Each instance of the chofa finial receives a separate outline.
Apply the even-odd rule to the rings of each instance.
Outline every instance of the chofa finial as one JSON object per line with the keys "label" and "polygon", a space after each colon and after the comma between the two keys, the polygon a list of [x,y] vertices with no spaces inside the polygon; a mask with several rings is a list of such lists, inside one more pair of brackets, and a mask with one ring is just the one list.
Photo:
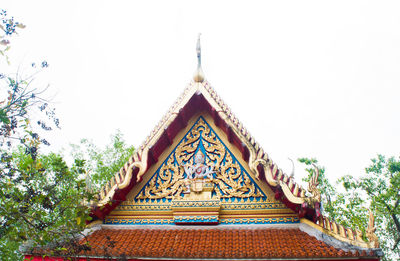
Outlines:
{"label": "chofa finial", "polygon": [[193,78],[195,82],[203,82],[204,80],[204,74],[201,67],[201,50],[200,39],[201,33],[199,33],[197,42],[196,49],[198,63],[196,71]]}
{"label": "chofa finial", "polygon": [[319,168],[314,164],[311,165],[314,167],[313,172],[311,179],[308,184],[308,188],[309,192],[313,195],[311,197],[313,202],[321,202],[321,193],[318,188],[319,183],[318,178],[320,174],[319,172]]}
{"label": "chofa finial", "polygon": [[372,247],[377,248],[379,247],[379,242],[378,238],[375,233],[376,229],[375,224],[375,219],[371,210],[369,210],[369,219],[368,226],[366,231],[366,235]]}

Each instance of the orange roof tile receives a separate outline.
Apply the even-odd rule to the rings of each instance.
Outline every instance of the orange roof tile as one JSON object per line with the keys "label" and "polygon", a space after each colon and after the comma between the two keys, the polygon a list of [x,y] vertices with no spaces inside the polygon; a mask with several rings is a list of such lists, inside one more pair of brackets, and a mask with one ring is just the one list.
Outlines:
{"label": "orange roof tile", "polygon": [[341,249],[337,249],[296,228],[212,228],[204,229],[198,228],[178,227],[173,229],[157,228],[111,229],[102,229],[95,231],[80,242],[84,243],[87,239],[91,248],[85,255],[96,256],[107,254],[113,257],[124,256],[130,258],[160,258],[211,259],[216,258],[220,259],[275,258],[335,258],[376,257],[373,251],[345,251]]}

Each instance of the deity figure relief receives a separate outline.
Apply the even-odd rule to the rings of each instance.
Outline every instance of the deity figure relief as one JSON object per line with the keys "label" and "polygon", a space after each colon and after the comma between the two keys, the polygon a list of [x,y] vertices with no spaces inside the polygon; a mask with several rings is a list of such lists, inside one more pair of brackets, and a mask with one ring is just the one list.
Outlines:
{"label": "deity figure relief", "polygon": [[213,174],[216,172],[213,170],[214,166],[207,166],[205,163],[205,155],[200,151],[198,151],[194,157],[195,157],[195,164],[190,166],[184,165],[183,166],[186,174],[185,183],[187,189],[184,193],[190,193],[191,189],[190,187],[194,180],[204,179],[208,179],[212,180],[213,178]]}

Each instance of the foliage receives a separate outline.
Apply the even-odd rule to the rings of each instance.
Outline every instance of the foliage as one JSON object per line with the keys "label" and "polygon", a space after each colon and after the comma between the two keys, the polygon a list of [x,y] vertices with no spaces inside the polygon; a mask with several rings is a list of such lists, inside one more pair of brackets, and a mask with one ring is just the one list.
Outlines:
{"label": "foliage", "polygon": [[17,28],[22,29],[26,26],[21,23],[14,21],[14,17],[8,17],[7,12],[6,10],[0,10],[0,31],[1,29],[0,36],[0,55],[4,56],[6,59],[7,63],[9,63],[7,54],[6,53],[10,48],[10,39],[12,35],[17,34]]}
{"label": "foliage", "polygon": [[90,207],[86,202],[94,201],[94,195],[91,191],[98,191],[94,188],[88,191],[85,177],[90,169],[92,176],[93,185],[99,186],[108,181],[110,177],[118,171],[133,153],[134,148],[125,144],[122,133],[118,132],[111,136],[111,142],[102,150],[86,139],[82,141],[81,145],[74,145],[74,162],[72,166],[68,166],[61,155],[53,153],[44,156],[39,150],[34,158],[21,146],[6,159],[9,172],[1,182],[5,188],[0,193],[0,256],[5,260],[16,260],[21,257],[20,244],[29,242],[29,247],[25,247],[24,252],[36,251],[35,247],[42,246],[51,246],[52,251],[60,255],[72,256],[90,249],[90,246],[78,244],[81,237],[80,233],[85,227],[86,221],[91,219],[88,215]]}
{"label": "foliage", "polygon": [[[323,197],[324,214],[339,223],[345,226],[361,230],[365,236],[365,231],[368,226],[368,211],[371,210],[375,217],[376,233],[380,242],[380,246],[385,254],[384,260],[400,260],[400,206],[400,161],[392,157],[387,159],[381,155],[376,156],[378,157],[371,160],[372,164],[365,169],[366,173],[358,179],[350,175],[347,175],[338,179],[334,187],[325,176],[324,168],[317,166],[323,174],[321,178],[319,187],[322,193],[329,195],[324,201]],[[317,164],[316,159],[299,159],[299,161],[308,165]],[[310,174],[305,180],[310,180]],[[311,169],[306,170],[311,173]]]}
{"label": "foliage", "polygon": [[[378,155],[377,157],[371,160],[371,165],[365,169],[366,175],[356,179],[350,176],[343,177],[340,181],[343,185],[347,194],[352,193],[354,199],[352,209],[356,211],[362,206],[369,207],[365,204],[368,203],[375,216],[375,220],[377,229],[376,233],[380,240],[381,247],[389,260],[400,259],[400,209],[399,205],[400,201],[400,161],[393,157],[387,158],[382,155]],[[355,215],[354,220],[358,217]]]}
{"label": "foliage", "polygon": [[70,169],[60,154],[51,153],[46,155],[39,154],[34,160],[30,154],[26,154],[24,148],[20,147],[13,152],[9,162],[12,172],[3,176],[0,194],[0,254],[4,260],[15,260],[16,256],[20,255],[19,250],[20,245],[28,241],[32,247],[51,245],[58,246],[64,243],[67,238],[70,242],[78,232],[82,231],[85,225],[85,221],[91,219],[88,215],[89,206],[83,203],[83,199],[91,200],[92,196],[87,192],[85,181],[81,178],[83,173],[82,162],[76,161]]}
{"label": "foliage", "polygon": [[336,198],[337,193],[333,185],[332,186],[325,173],[325,168],[318,165],[318,161],[312,157],[311,159],[305,158],[299,158],[298,161],[306,165],[308,167],[305,169],[309,175],[302,180],[304,181],[309,182],[313,175],[315,168],[318,168],[319,172],[318,180],[319,186],[324,188],[323,193],[321,193],[322,206],[325,216],[327,213],[329,217],[335,218],[335,214],[336,214],[333,210],[334,206],[334,202]]}
{"label": "foliage", "polygon": [[[82,204],[84,199],[91,200],[91,195],[86,190],[85,181],[81,179],[82,173],[82,162],[76,161],[71,168],[67,166],[61,155],[52,153],[48,155],[42,155],[39,151],[41,145],[49,145],[48,141],[39,136],[39,131],[49,131],[59,126],[59,121],[46,100],[41,97],[46,89],[37,89],[31,84],[38,73],[49,66],[45,61],[38,66],[32,63],[33,72],[27,76],[19,73],[11,74],[4,72],[5,66],[0,73],[0,97],[5,97],[0,99],[0,243],[0,255],[3,260],[16,260],[21,258],[20,246],[29,240],[32,247],[51,244],[56,247],[64,242],[67,237],[70,243],[77,232],[81,231],[88,217],[88,207]],[[10,38],[17,34],[17,30],[26,27],[8,17],[6,11],[0,10],[0,54],[5,57],[6,63],[10,64],[7,53],[10,48]],[[36,122],[32,126],[31,122]]]}
{"label": "foliage", "polygon": [[[47,248],[47,254],[54,254],[72,256],[90,249],[88,245],[78,243],[81,238],[81,233],[90,218],[88,214],[90,209],[88,202],[92,202],[93,196],[86,183],[85,176],[88,169],[94,171],[93,180],[94,184],[99,186],[112,175],[125,163],[127,156],[132,154],[133,148],[126,146],[122,139],[122,135],[118,132],[113,138],[112,147],[108,147],[103,151],[99,151],[94,144],[86,140],[81,144],[87,146],[85,152],[76,157],[71,167],[67,165],[62,155],[54,153],[46,155],[40,153],[40,146],[50,144],[38,133],[60,127],[54,110],[49,106],[49,102],[42,97],[46,89],[36,89],[32,83],[37,74],[48,67],[48,63],[44,60],[40,65],[32,64],[31,72],[26,75],[19,73],[12,74],[6,73],[4,66],[0,75],[0,97],[5,97],[0,100],[0,174],[0,240],[0,255],[2,260],[18,260],[22,258],[22,253],[42,251]],[[10,65],[7,52],[10,48],[10,38],[16,34],[18,29],[26,27],[8,16],[6,11],[0,10],[0,53]],[[84,153],[88,158],[83,157]]]}
{"label": "foliage", "polygon": [[72,145],[72,154],[73,158],[83,161],[89,178],[90,176],[90,185],[92,191],[97,191],[114,176],[129,159],[132,155],[134,151],[134,147],[126,144],[120,131],[118,129],[117,132],[110,136],[110,143],[105,146],[105,148],[101,149],[88,139],[83,139],[79,145]]}
{"label": "foliage", "polygon": [[[55,127],[59,128],[59,121],[56,116],[54,109],[50,107],[48,101],[41,96],[47,89],[39,89],[34,87],[32,83],[37,74],[48,67],[48,63],[44,61],[38,66],[33,62],[32,69],[27,76],[19,73],[13,74],[8,74],[4,72],[0,72],[0,97],[6,97],[0,100],[0,149],[2,149],[2,157],[8,157],[6,151],[15,143],[23,145],[27,153],[35,157],[39,144],[49,145],[48,141],[40,137],[37,130],[30,123],[35,121],[40,130],[49,131]],[[17,28],[25,28],[22,24],[14,21],[14,18],[8,18],[5,10],[0,10],[0,25],[1,32],[0,37],[2,45],[6,45],[8,47],[0,52],[4,56],[9,47],[9,38],[15,34]]]}

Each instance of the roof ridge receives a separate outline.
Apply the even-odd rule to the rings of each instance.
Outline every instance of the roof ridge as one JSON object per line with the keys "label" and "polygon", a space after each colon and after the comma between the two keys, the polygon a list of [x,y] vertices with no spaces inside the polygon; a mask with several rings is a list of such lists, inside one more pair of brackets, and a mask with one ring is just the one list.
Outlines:
{"label": "roof ridge", "polygon": [[317,222],[315,223],[306,219],[301,219],[301,223],[305,223],[325,233],[334,238],[339,240],[359,247],[368,248],[379,248],[379,242],[369,239],[369,241],[364,241],[362,231],[358,229],[354,229],[344,226],[325,216],[321,216]]}

